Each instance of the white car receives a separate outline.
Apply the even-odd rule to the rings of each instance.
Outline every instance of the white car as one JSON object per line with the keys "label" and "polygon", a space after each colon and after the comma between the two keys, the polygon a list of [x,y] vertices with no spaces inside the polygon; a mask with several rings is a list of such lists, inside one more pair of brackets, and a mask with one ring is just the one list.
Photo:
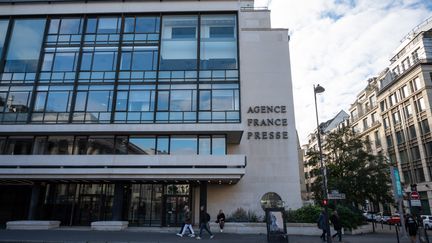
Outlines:
{"label": "white car", "polygon": [[432,229],[432,215],[421,215],[422,223],[424,228],[427,229]]}

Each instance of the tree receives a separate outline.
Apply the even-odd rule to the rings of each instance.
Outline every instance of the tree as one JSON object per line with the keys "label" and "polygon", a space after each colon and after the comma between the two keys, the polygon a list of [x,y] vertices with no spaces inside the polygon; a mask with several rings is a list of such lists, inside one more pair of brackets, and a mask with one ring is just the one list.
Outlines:
{"label": "tree", "polygon": [[[346,194],[346,202],[356,206],[361,205],[367,200],[377,203],[388,203],[392,200],[390,187],[391,183],[389,168],[390,164],[384,156],[370,154],[366,149],[370,141],[364,141],[359,137],[349,128],[343,128],[326,135],[325,143],[323,145],[324,162],[327,167],[327,172],[328,188],[329,192],[336,190]],[[323,198],[322,175],[320,171],[315,171],[317,178],[311,189],[314,194],[316,203],[321,202]],[[311,151],[306,155],[310,158],[308,164],[320,170],[319,152],[315,151]]]}

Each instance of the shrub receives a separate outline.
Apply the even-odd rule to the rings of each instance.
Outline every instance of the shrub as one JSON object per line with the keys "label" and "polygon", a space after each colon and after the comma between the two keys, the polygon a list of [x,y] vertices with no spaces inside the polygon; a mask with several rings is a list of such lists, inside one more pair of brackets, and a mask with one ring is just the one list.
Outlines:
{"label": "shrub", "polygon": [[245,209],[241,208],[237,208],[232,214],[227,217],[227,221],[232,222],[259,222],[260,220],[260,219],[254,211],[250,210],[246,211]]}
{"label": "shrub", "polygon": [[307,205],[300,208],[296,210],[291,210],[286,211],[286,222],[297,223],[316,223],[320,213],[322,209],[318,206],[311,205]]}

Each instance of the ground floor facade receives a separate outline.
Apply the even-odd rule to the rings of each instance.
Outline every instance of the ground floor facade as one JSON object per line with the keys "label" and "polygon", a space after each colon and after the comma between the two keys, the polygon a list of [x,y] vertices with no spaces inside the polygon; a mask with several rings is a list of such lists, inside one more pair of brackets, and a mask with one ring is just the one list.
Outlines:
{"label": "ground floor facade", "polygon": [[[120,182],[106,182],[36,182],[31,185],[0,185],[0,223],[4,226],[7,221],[28,219],[45,220],[59,220],[62,226],[88,226],[95,221],[109,221],[114,219],[128,221],[130,226],[179,226],[183,221],[183,206],[195,207],[194,198],[199,197],[200,188],[206,190],[206,183],[185,183],[179,184],[163,183],[141,183],[128,181]],[[201,204],[207,203],[202,199]],[[196,194],[194,189],[198,189]]]}

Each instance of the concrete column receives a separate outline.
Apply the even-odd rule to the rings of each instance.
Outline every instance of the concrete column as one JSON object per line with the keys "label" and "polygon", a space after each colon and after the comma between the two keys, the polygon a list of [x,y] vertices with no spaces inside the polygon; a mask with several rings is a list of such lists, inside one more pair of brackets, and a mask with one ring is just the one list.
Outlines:
{"label": "concrete column", "polygon": [[38,208],[39,198],[41,186],[40,183],[34,183],[33,188],[32,186],[32,191],[29,208],[28,216],[28,220],[35,220],[37,216],[37,212]]}
{"label": "concrete column", "polygon": [[121,183],[115,183],[114,194],[112,212],[112,220],[115,221],[122,221],[123,202],[124,194],[124,185]]}

